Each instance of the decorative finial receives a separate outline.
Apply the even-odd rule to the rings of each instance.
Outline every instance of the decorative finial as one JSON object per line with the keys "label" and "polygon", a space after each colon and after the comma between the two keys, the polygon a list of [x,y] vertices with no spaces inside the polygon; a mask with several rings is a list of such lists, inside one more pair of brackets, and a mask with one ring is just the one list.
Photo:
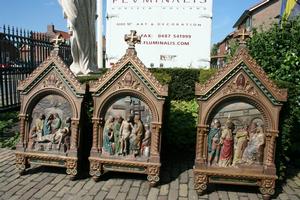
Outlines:
{"label": "decorative finial", "polygon": [[54,43],[54,49],[60,48],[59,47],[60,45],[66,41],[63,40],[65,39],[60,36],[62,35],[57,34],[59,35],[55,35],[57,36],[50,41],[53,43]]}
{"label": "decorative finial", "polygon": [[141,36],[136,35],[137,32],[135,30],[131,30],[130,33],[131,34],[126,34],[124,38],[128,45],[129,45],[129,49],[133,49],[135,48],[135,44],[140,44],[141,42]]}
{"label": "decorative finial", "polygon": [[239,40],[239,44],[241,45],[245,45],[246,43],[246,39],[250,37],[250,35],[248,31],[244,28],[240,31],[239,32],[237,36]]}

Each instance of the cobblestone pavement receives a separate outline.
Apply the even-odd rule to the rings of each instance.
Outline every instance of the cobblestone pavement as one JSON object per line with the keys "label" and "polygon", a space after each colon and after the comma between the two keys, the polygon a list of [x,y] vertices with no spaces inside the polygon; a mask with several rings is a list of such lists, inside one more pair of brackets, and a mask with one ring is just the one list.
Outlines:
{"label": "cobblestone pavement", "polygon": [[[220,185],[210,185],[207,194],[198,197],[193,186],[193,175],[192,171],[193,161],[191,160],[186,162],[178,161],[173,161],[162,169],[161,182],[159,186],[151,188],[148,183],[145,175],[139,175],[123,173],[106,173],[99,182],[95,183],[91,177],[86,177],[74,181],[70,181],[63,168],[37,166],[33,166],[24,176],[19,176],[14,164],[15,157],[14,151],[5,149],[0,149],[0,199],[6,200],[21,199],[41,199],[45,200],[49,199],[53,200],[62,199],[81,199],[85,200],[96,199],[113,199],[117,200],[128,199],[138,199],[142,200],[146,199],[173,200],[177,199],[181,200],[188,199],[210,199],[214,200],[221,199],[245,200],[249,199],[253,200],[262,199],[257,187]],[[300,172],[296,170],[292,169],[288,179],[283,185],[277,188],[276,193],[273,197],[275,199],[287,200],[288,199],[295,200],[300,199]]]}

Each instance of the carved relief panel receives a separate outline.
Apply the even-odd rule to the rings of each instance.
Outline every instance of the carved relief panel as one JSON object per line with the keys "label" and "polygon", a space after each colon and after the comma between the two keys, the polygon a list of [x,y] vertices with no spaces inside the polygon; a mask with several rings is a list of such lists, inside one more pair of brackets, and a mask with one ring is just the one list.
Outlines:
{"label": "carved relief panel", "polygon": [[[229,64],[219,70],[216,74],[203,85],[197,84],[195,90],[199,106],[199,114],[196,147],[196,153],[194,173],[195,175],[195,189],[199,192],[203,192],[209,183],[225,183],[230,184],[253,185],[259,186],[264,198],[268,200],[274,191],[276,177],[276,168],[274,163],[275,139],[278,135],[279,114],[282,104],[287,98],[287,91],[283,89],[279,89],[267,76],[260,66],[251,58],[246,49],[240,48],[236,55]],[[267,186],[264,182],[271,183]]]}
{"label": "carved relief panel", "polygon": [[30,163],[35,163],[43,165],[66,167],[66,171],[73,179],[77,174],[78,149],[80,129],[79,125],[81,113],[81,106],[85,92],[85,86],[80,84],[69,69],[63,62],[59,56],[59,52],[57,48],[51,52],[50,57],[31,73],[29,77],[21,82],[18,87],[20,94],[21,101],[20,118],[20,141],[17,145],[16,154],[16,166],[22,175],[30,165]]}
{"label": "carved relief panel", "polygon": [[[130,43],[125,55],[106,73],[96,81],[91,84],[90,90],[94,98],[93,129],[93,143],[89,159],[90,161],[90,174],[97,181],[105,171],[117,171],[135,173],[147,174],[147,178],[151,185],[155,185],[159,181],[160,163],[160,157],[161,131],[163,111],[163,105],[168,92],[167,86],[161,85],[139,59],[133,45],[132,40],[128,40]],[[131,36],[135,36],[136,32],[133,30]]]}

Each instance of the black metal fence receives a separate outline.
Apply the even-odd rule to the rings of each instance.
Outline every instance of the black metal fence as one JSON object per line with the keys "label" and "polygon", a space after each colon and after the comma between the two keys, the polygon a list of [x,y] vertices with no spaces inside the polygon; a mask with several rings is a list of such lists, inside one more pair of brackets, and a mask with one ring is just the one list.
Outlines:
{"label": "black metal fence", "polygon": [[[18,95],[17,87],[18,81],[24,79],[40,64],[48,57],[50,53],[53,48],[53,45],[48,35],[44,33],[38,33],[15,28],[7,26],[8,27],[3,26],[0,30],[0,111],[18,107],[20,104],[19,93]],[[62,56],[66,63],[66,64],[70,64],[72,61],[70,46],[68,44],[64,44],[60,46],[60,51]]]}

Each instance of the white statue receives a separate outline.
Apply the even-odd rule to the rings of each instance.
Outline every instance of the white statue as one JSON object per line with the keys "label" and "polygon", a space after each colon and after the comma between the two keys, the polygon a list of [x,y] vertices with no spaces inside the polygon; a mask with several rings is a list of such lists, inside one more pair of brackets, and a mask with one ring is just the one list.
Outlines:
{"label": "white statue", "polygon": [[96,0],[58,0],[63,9],[65,17],[67,17],[68,23],[68,27],[70,31],[71,35],[71,51],[73,59],[73,63],[71,64],[70,68],[73,73],[77,75],[82,74],[87,74],[96,70],[97,69],[96,62],[96,44],[95,31],[96,9]]}

